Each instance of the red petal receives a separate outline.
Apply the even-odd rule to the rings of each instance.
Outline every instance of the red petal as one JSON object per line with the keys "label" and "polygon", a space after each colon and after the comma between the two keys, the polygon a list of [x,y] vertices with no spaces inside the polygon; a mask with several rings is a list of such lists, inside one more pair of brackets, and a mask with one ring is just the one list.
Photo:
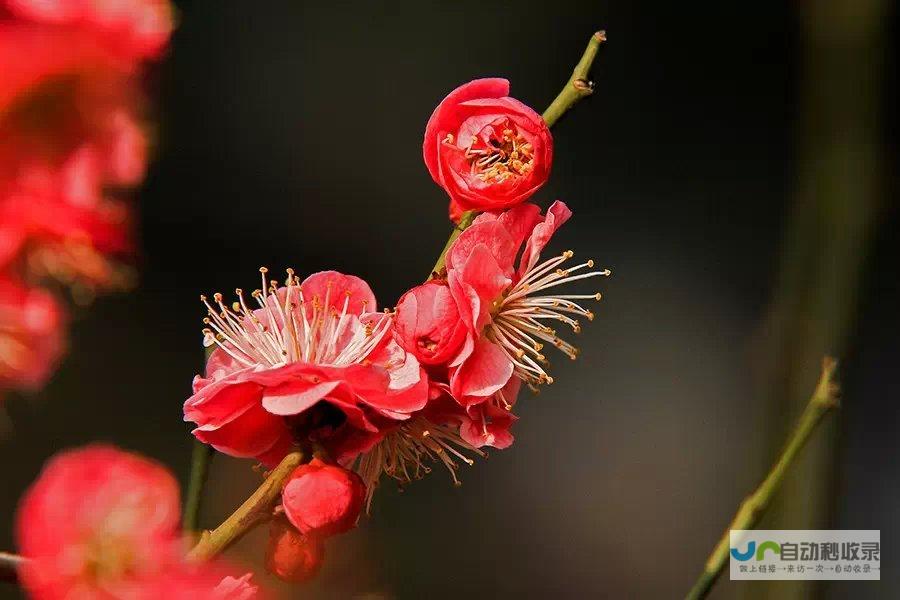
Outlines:
{"label": "red petal", "polygon": [[262,406],[270,413],[283,416],[296,415],[308,409],[324,398],[339,385],[341,381],[328,381],[315,384],[309,384],[301,389],[294,388],[290,393],[283,395],[275,395],[270,392],[266,392],[262,400]]}
{"label": "red petal", "polygon": [[477,341],[472,355],[452,374],[450,385],[454,398],[463,403],[468,403],[468,397],[485,398],[490,396],[505,386],[513,374],[513,364],[503,351],[495,344],[485,339]]}
{"label": "red petal", "polygon": [[194,434],[198,439],[211,445],[221,452],[235,457],[250,458],[255,457],[270,450],[289,433],[281,417],[270,414],[259,405],[255,405],[239,417],[214,430],[206,431],[195,429]]}
{"label": "red petal", "polygon": [[371,312],[377,310],[376,299],[368,284],[360,278],[352,275],[346,275],[336,271],[323,271],[311,275],[304,280],[300,287],[307,305],[307,311],[312,309],[311,304],[316,297],[323,306],[327,302],[328,307],[333,307],[340,313],[343,309],[345,301],[349,297],[348,308],[348,314],[360,315],[364,312]]}
{"label": "red petal", "polygon": [[447,95],[439,104],[427,122],[423,144],[423,156],[428,170],[435,182],[441,184],[437,163],[437,151],[442,135],[448,132],[455,134],[457,128],[462,120],[458,113],[458,104],[478,98],[494,98],[507,96],[509,92],[509,81],[501,78],[485,78],[471,81],[460,86]]}
{"label": "red petal", "polygon": [[547,244],[555,232],[571,217],[572,213],[562,201],[555,201],[549,208],[543,221],[535,226],[527,242],[519,264],[518,274],[519,278],[536,264],[540,253]]}
{"label": "red petal", "polygon": [[447,269],[458,269],[463,268],[470,262],[470,258],[476,247],[484,246],[502,270],[510,275],[513,273],[513,265],[518,248],[502,223],[497,220],[480,222],[466,229],[456,240],[447,255]]}

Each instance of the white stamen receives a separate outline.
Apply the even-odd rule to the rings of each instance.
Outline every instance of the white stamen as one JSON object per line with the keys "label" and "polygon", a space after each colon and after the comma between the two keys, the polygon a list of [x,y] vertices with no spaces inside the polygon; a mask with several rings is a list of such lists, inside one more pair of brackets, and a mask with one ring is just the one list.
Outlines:
{"label": "white stamen", "polygon": [[583,316],[592,321],[594,313],[573,300],[600,300],[600,294],[537,295],[551,288],[583,279],[611,274],[608,269],[576,273],[594,267],[593,259],[566,269],[559,267],[574,254],[570,251],[566,251],[531,268],[507,291],[495,310],[486,330],[487,336],[497,344],[513,364],[515,374],[532,387],[546,383],[552,383],[553,379],[541,365],[547,362],[541,351],[544,345],[536,340],[548,341],[572,359],[577,357],[579,349],[558,337],[555,330],[541,322],[553,320],[565,323],[577,334],[581,327],[579,322],[567,315]]}
{"label": "white stamen", "polygon": [[461,461],[470,466],[475,463],[472,459],[462,454],[461,450],[485,457],[485,453],[467,443],[452,428],[434,424],[423,417],[417,416],[404,423],[388,435],[371,450],[361,455],[356,463],[355,468],[367,486],[367,511],[371,504],[372,497],[382,474],[386,475],[396,480],[402,486],[431,472],[430,463],[440,463],[448,470],[455,485],[461,485],[456,473],[459,467],[457,460]]}
{"label": "white stamen", "polygon": [[[215,304],[211,304],[205,296],[200,296],[209,313],[204,321],[209,327],[204,330],[204,344],[209,345],[215,344],[242,365],[272,367],[300,361],[331,365],[345,365],[363,362],[390,331],[391,314],[385,313],[368,324],[363,324],[358,316],[349,312],[351,297],[347,293],[340,313],[327,303],[332,299],[329,285],[324,306],[316,297],[311,302],[312,310],[306,315],[311,303],[306,302],[300,289],[298,279],[290,269],[284,287],[277,289],[277,283],[266,279],[267,269],[260,269],[263,290],[268,289],[268,293],[258,290],[252,294],[259,306],[255,310],[248,306],[241,289],[235,290],[238,300],[230,308],[225,305],[220,294],[214,294]],[[355,328],[353,335],[345,340],[347,328]],[[284,293],[283,303],[279,297],[279,289]]]}

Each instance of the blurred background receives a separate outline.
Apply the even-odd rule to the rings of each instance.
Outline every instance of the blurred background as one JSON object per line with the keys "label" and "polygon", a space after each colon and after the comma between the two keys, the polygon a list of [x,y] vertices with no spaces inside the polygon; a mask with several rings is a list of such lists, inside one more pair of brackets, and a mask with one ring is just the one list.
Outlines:
{"label": "blurred background", "polygon": [[[149,91],[156,99],[155,159],[137,199],[140,221],[139,285],[129,293],[105,297],[75,315],[68,356],[51,383],[40,393],[10,395],[1,407],[0,548],[13,548],[11,521],[19,497],[48,457],[60,449],[102,439],[159,459],[186,481],[192,439],[180,408],[202,363],[200,293],[254,286],[259,265],[309,272],[332,268],[364,277],[386,307],[427,274],[449,233],[445,197],[421,163],[421,138],[426,120],[443,95],[462,82],[481,76],[507,76],[514,96],[542,111],[563,85],[594,29],[607,29],[609,40],[594,65],[596,92],[554,127],[555,171],[536,201],[565,200],[576,213],[554,242],[612,269],[596,319],[579,337],[580,361],[555,360],[555,383],[538,397],[522,394],[514,447],[463,471],[461,489],[437,472],[399,494],[388,484],[379,489],[371,516],[353,533],[330,540],[323,574],[304,588],[273,585],[286,598],[676,598],[686,593],[740,501],[760,481],[814,384],[823,353],[841,358],[842,408],[818,431],[763,526],[786,528],[880,529],[885,547],[882,581],[796,586],[720,580],[712,598],[900,598],[900,522],[898,278],[896,8],[886,0],[680,4],[647,2],[453,3],[178,2],[178,25],[166,59],[150,73]],[[259,481],[249,462],[215,456],[201,520],[209,528],[227,516]],[[230,553],[234,560],[259,568],[265,531],[247,537]],[[0,597],[17,597],[12,586],[3,586]]]}

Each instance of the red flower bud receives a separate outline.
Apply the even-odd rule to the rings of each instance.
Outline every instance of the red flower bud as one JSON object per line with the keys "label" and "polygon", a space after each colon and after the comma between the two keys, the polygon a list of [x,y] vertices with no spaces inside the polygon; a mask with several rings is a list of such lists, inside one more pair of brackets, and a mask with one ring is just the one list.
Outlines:
{"label": "red flower bud", "polygon": [[510,84],[506,79],[491,78],[474,80],[459,87],[448,95],[438,106],[427,123],[423,146],[424,159],[431,176],[450,196],[450,215],[456,221],[464,210],[488,211],[508,208],[527,200],[548,178],[552,162],[553,146],[552,136],[541,116],[523,103],[508,96]]}
{"label": "red flower bud", "polygon": [[279,517],[272,521],[270,527],[270,534],[266,556],[266,569],[284,581],[297,583],[307,581],[316,575],[324,559],[324,546],[318,537],[305,535],[296,530],[286,519]]}
{"label": "red flower bud", "polygon": [[429,365],[447,363],[459,353],[466,338],[467,330],[465,323],[461,318],[456,303],[446,283],[438,281],[432,281],[414,288],[403,295],[397,305],[394,323],[398,343],[408,352],[412,353],[421,363]]}
{"label": "red flower bud", "polygon": [[282,498],[285,514],[292,524],[302,533],[328,536],[347,531],[354,527],[360,513],[366,493],[365,485],[357,474],[341,467],[328,464],[315,458],[309,463],[298,467],[292,474],[283,489]]}

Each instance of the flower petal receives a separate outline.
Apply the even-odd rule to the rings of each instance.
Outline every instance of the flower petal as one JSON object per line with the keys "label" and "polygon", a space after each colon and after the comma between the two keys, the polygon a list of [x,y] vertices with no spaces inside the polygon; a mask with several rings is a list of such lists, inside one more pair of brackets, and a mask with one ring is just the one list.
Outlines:
{"label": "flower petal", "polygon": [[262,399],[262,406],[271,414],[284,416],[295,415],[308,409],[324,398],[339,385],[341,381],[328,381],[315,384],[311,384],[301,389],[294,388],[290,393],[283,395],[275,395],[271,392],[266,392]]}
{"label": "flower petal", "polygon": [[347,310],[349,314],[360,315],[364,312],[371,312],[377,309],[376,299],[369,285],[359,277],[348,275],[335,271],[322,271],[311,275],[302,282],[300,288],[309,312],[315,299],[327,310],[333,308],[340,313],[343,309],[346,300],[348,306]]}
{"label": "flower petal", "polygon": [[503,351],[495,344],[485,339],[481,339],[476,344],[472,354],[453,374],[450,381],[451,391],[455,399],[460,403],[467,404],[485,399],[504,387],[508,382],[513,372],[513,364]]}
{"label": "flower petal", "polygon": [[285,437],[290,435],[282,418],[271,414],[258,405],[254,405],[239,417],[212,431],[194,430],[194,435],[201,441],[211,445],[219,451],[234,457],[250,458],[255,457],[269,450]]}
{"label": "flower petal", "polygon": [[484,78],[471,81],[460,86],[448,94],[439,104],[427,122],[423,144],[423,156],[428,170],[435,182],[440,183],[437,161],[438,145],[441,141],[442,133],[448,132],[450,127],[462,120],[458,114],[458,105],[463,102],[479,98],[495,98],[509,95],[509,81],[501,78]]}
{"label": "flower petal", "polygon": [[562,201],[555,201],[547,211],[543,221],[535,225],[533,230],[526,244],[518,269],[518,276],[520,277],[537,263],[539,255],[557,229],[563,225],[572,215],[571,210]]}

